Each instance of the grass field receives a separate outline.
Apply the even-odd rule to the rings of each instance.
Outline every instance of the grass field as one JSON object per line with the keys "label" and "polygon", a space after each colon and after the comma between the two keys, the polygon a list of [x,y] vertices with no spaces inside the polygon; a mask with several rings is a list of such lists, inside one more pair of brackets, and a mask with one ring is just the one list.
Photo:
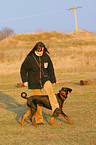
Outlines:
{"label": "grass field", "polygon": [[[33,145],[95,145],[96,143],[96,99],[96,85],[88,85],[80,86],[80,80],[83,79],[96,78],[96,36],[89,32],[83,32],[63,34],[54,32],[50,33],[30,34],[25,34],[21,36],[21,34],[15,35],[8,39],[0,42],[0,144],[3,145],[28,145],[26,144]],[[43,108],[44,125],[37,127],[39,128],[33,127],[28,118],[25,121],[25,127],[21,127],[21,116],[27,111],[26,100],[20,97],[20,93],[23,91],[27,92],[29,96],[33,93],[25,87],[23,88],[17,88],[16,84],[21,81],[19,73],[20,67],[22,62],[27,54],[36,42],[36,40],[41,40],[46,44],[49,49],[51,58],[52,58],[54,65],[57,80],[71,80],[71,82],[69,83],[55,85],[53,88],[55,93],[59,91],[61,87],[69,87],[73,89],[72,93],[68,95],[68,97],[63,107],[63,110],[69,117],[74,123],[74,125],[70,125],[65,119],[60,116],[54,120],[54,127],[50,126],[51,111]],[[44,90],[42,90],[42,93],[45,94]]]}

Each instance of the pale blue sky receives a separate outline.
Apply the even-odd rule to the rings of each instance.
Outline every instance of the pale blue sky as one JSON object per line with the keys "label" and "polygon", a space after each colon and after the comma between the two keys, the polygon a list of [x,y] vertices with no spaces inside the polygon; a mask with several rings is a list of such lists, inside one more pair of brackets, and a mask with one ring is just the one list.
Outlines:
{"label": "pale blue sky", "polygon": [[76,11],[77,17],[77,23],[78,29],[82,29],[94,32],[96,32],[96,0],[0,0],[0,30],[5,27],[7,27],[13,29],[15,33],[21,33],[36,32],[41,30],[44,31],[50,31],[55,30],[58,32],[66,32],[64,33],[75,31],[75,27],[74,12],[73,10],[68,11],[68,9],[66,12],[66,9],[74,7],[82,6],[82,8],[78,8]]}

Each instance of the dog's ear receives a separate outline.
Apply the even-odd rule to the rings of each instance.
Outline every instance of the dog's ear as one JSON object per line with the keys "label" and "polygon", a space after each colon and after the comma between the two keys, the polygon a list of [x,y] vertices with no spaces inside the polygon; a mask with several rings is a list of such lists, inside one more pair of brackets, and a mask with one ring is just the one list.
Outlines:
{"label": "dog's ear", "polygon": [[60,91],[59,89],[59,93],[62,91],[66,91],[66,88],[62,87]]}
{"label": "dog's ear", "polygon": [[67,88],[63,87],[62,88],[59,92],[61,91],[61,90],[66,91],[71,93],[72,89],[71,88]]}
{"label": "dog's ear", "polygon": [[72,89],[68,88],[68,90],[71,94]]}
{"label": "dog's ear", "polygon": [[62,90],[63,91],[67,91],[67,88],[63,87],[62,87],[60,91]]}

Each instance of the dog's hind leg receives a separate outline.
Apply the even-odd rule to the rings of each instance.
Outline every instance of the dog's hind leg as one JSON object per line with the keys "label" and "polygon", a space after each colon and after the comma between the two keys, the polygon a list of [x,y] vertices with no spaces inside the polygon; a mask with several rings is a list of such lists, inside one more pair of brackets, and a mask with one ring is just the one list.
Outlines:
{"label": "dog's hind leg", "polygon": [[38,127],[37,123],[36,125],[34,121],[34,115],[30,120],[32,121],[33,125],[33,126]]}
{"label": "dog's hind leg", "polygon": [[52,117],[51,120],[51,126],[55,126],[53,124],[54,117]]}
{"label": "dog's hind leg", "polygon": [[31,115],[30,120],[36,128],[37,127],[39,126],[34,122],[34,117],[36,114],[37,110],[36,106],[35,108],[32,108],[31,111]]}
{"label": "dog's hind leg", "polygon": [[28,110],[27,113],[22,116],[22,126],[26,126],[24,124],[24,119],[30,115],[31,115],[31,111],[29,107],[28,106]]}

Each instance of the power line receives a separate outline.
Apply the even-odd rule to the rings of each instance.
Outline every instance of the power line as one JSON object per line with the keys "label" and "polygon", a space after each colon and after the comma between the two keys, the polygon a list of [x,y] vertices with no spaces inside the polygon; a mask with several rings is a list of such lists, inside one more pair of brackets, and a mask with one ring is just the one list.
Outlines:
{"label": "power line", "polygon": [[63,10],[59,10],[48,12],[35,14],[27,16],[20,17],[10,18],[5,19],[1,20],[0,21],[1,22],[11,21],[18,20],[22,19],[29,18],[37,16],[41,16],[46,15],[58,13],[66,11],[66,9],[61,9]]}

